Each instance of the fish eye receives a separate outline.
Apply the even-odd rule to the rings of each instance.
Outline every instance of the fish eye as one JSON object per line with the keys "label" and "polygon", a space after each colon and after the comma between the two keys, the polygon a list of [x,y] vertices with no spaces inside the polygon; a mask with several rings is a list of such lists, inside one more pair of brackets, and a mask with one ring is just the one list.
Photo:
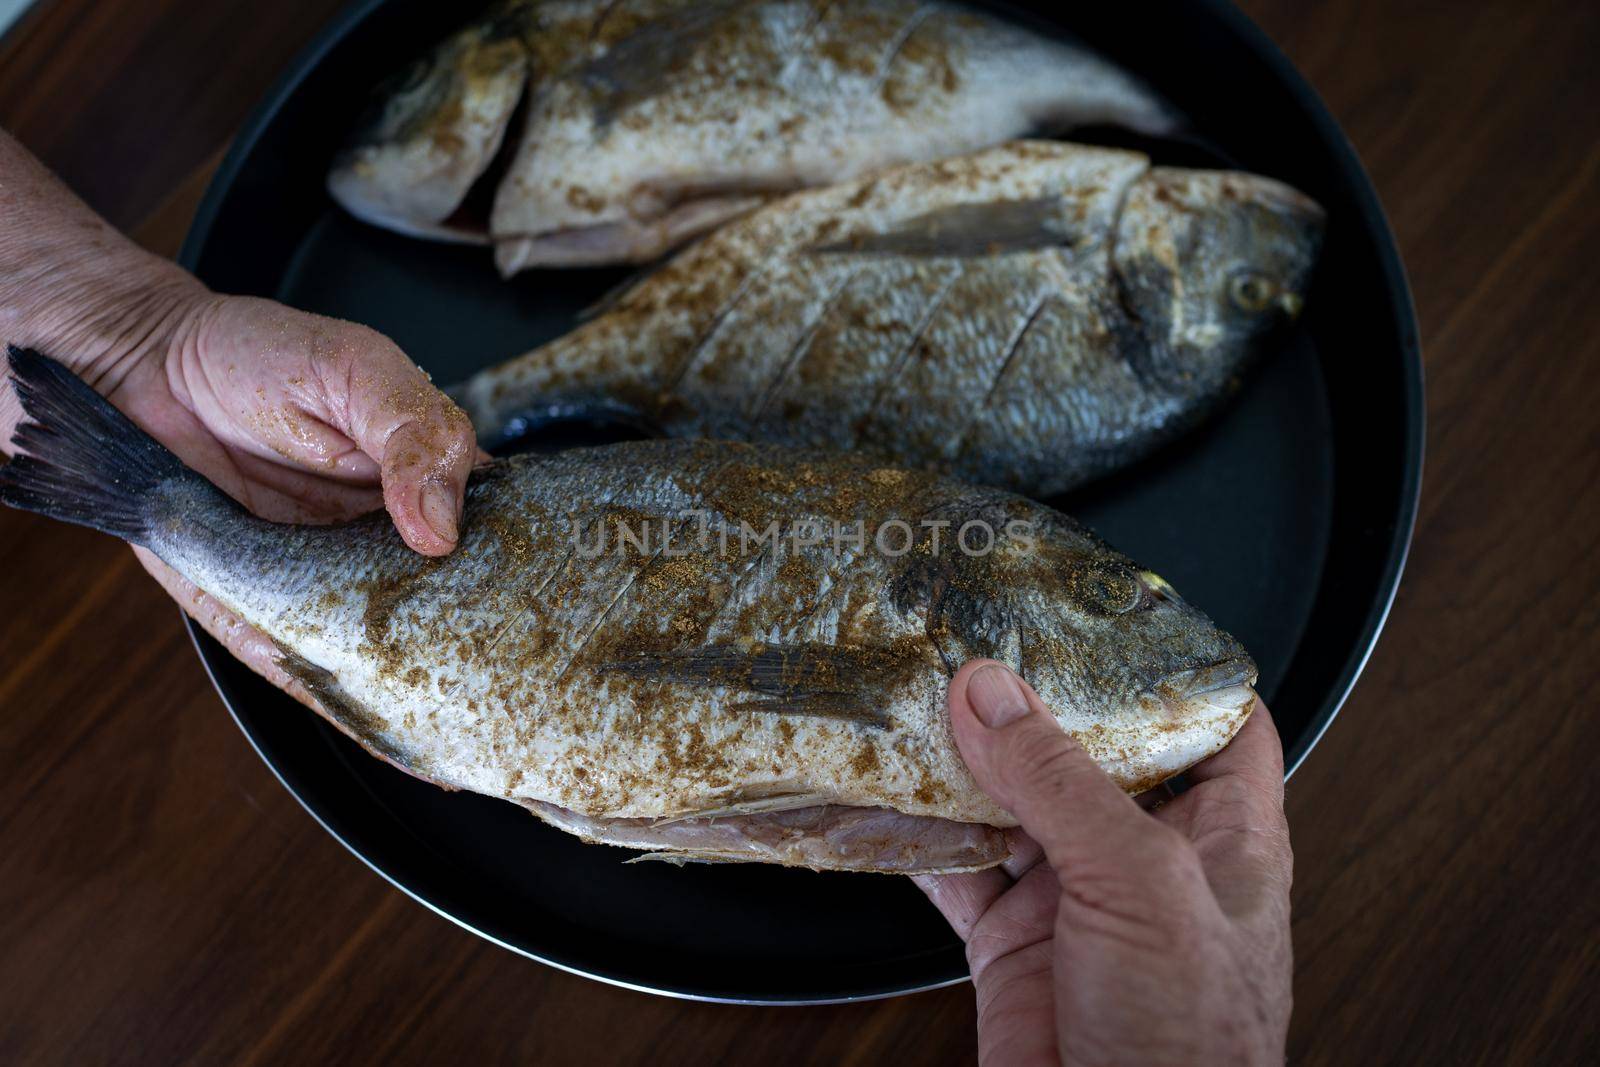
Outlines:
{"label": "fish eye", "polygon": [[1135,575],[1125,568],[1103,567],[1091,571],[1086,577],[1081,588],[1082,598],[1086,606],[1096,613],[1115,616],[1125,614],[1141,605],[1145,599],[1145,589]]}
{"label": "fish eye", "polygon": [[1236,308],[1247,313],[1255,314],[1265,311],[1272,303],[1277,293],[1277,286],[1268,276],[1258,271],[1248,270],[1236,274],[1229,279],[1229,299]]}

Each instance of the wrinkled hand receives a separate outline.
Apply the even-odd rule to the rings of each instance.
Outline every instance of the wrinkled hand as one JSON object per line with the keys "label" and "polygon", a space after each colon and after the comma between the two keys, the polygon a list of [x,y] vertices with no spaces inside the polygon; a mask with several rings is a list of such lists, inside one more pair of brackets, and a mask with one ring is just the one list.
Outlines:
{"label": "wrinkled hand", "polygon": [[207,295],[183,312],[166,347],[151,352],[119,379],[109,398],[188,463],[257,514],[280,521],[326,521],[386,506],[405,542],[426,555],[444,555],[455,546],[464,485],[477,453],[468,420],[391,341],[366,327],[293,310],[263,299]]}
{"label": "wrinkled hand", "polygon": [[[0,343],[36,348],[66,364],[186,462],[252,511],[273,521],[326,522],[386,506],[405,542],[421,553],[440,556],[454,548],[467,475],[478,454],[468,421],[388,339],[365,327],[292,310],[261,299],[218,296],[170,262],[138,248],[76,198],[15,140],[0,129]],[[251,666],[284,685],[271,645],[144,551],[139,558],[181,603]],[[20,409],[9,386],[0,390],[0,450],[7,450]]]}
{"label": "wrinkled hand", "polygon": [[[424,555],[443,555],[455,547],[466,479],[478,455],[469,421],[389,339],[364,326],[300,312],[266,300],[206,295],[189,304],[174,325],[169,344],[151,352],[122,378],[109,398],[193,467],[258,515],[279,521],[327,522],[386,507],[405,542]],[[182,605],[237,655],[275,683],[286,685],[271,644],[142,548],[139,559]]]}
{"label": "wrinkled hand", "polygon": [[[294,310],[264,299],[215,296],[196,287],[137,332],[152,334],[152,342],[115,348],[78,372],[189,465],[261,517],[288,522],[331,522],[386,507],[405,542],[421,553],[441,556],[455,547],[467,475],[479,455],[468,420],[389,339],[365,327]],[[192,616],[254,670],[302,699],[306,697],[279,668],[273,644],[144,549],[134,549],[142,564]]]}
{"label": "wrinkled hand", "polygon": [[[263,299],[207,295],[186,308],[165,348],[152,351],[123,377],[109,398],[189,464],[258,515],[279,521],[328,522],[386,507],[403,539],[421,554],[442,555],[455,548],[466,480],[478,454],[469,421],[390,340],[366,327],[296,311]],[[272,644],[147,551],[135,549],[144,565],[184,608],[240,658],[275,683],[304,698],[277,665]]]}
{"label": "wrinkled hand", "polygon": [[1292,861],[1283,804],[1281,747],[1271,718],[1260,702],[1230,747],[1188,772],[1194,787],[1149,813],[1120,791],[1059,726],[1033,690],[1000,664],[974,660],[951,680],[949,706],[954,737],[979,786],[1019,820],[1012,857],[1001,867],[969,874],[917,877],[917,881],[965,941],[977,997],[979,1058],[991,1064],[1282,1063],[1291,1004],[1289,897]]}

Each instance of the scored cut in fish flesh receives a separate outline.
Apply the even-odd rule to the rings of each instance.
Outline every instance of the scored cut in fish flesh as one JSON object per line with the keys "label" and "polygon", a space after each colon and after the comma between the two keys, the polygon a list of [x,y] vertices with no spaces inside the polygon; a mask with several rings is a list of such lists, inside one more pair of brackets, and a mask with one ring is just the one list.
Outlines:
{"label": "scored cut in fish flesh", "polygon": [[1245,173],[1155,167],[1140,153],[1051,142],[1015,142],[967,156],[904,167],[842,185],[795,194],[719,230],[650,273],[569,334],[450,389],[491,448],[549,417],[617,414],[671,436],[720,438],[867,452],[898,465],[935,468],[1038,496],[1056,494],[1139,458],[1209,416],[1235,391],[1241,373],[1300,312],[1320,244],[1324,214],[1314,202],[1281,182]]}
{"label": "scored cut in fish flesh", "polygon": [[914,872],[977,869],[1003,860],[1011,816],[975,787],[953,744],[943,702],[948,679],[964,660],[987,655],[1015,666],[1104,769],[1128,792],[1146,789],[1224,747],[1251,711],[1256,668],[1242,648],[1172,590],[1067,517],[1020,497],[853,457],[729,443],[654,440],[499,461],[475,473],[468,489],[461,543],[451,555],[431,560],[408,550],[383,512],[339,526],[288,526],[255,518],[171,455],[58,363],[12,348],[9,362],[26,417],[14,440],[20,455],[0,471],[0,502],[100,529],[144,546],[280,645],[286,670],[306,687],[331,722],[376,755],[431,781],[517,802],[570,833],[681,859],[756,860],[822,868]]}
{"label": "scored cut in fish flesh", "polygon": [[[512,0],[443,42],[402,76],[386,84],[328,177],[331,195],[360,219],[415,235],[492,242],[503,274],[529,267],[649,261],[686,239],[750,210],[776,193],[847,179],[887,166],[965,152],[1020,136],[1106,123],[1157,135],[1177,127],[1173,112],[1137,79],[1077,44],[1043,36],[961,5],[903,0],[526,0]],[[488,219],[463,211],[474,182],[487,173],[497,183]],[[509,131],[504,173],[492,165]],[[519,129],[509,130],[520,102],[524,110]]]}

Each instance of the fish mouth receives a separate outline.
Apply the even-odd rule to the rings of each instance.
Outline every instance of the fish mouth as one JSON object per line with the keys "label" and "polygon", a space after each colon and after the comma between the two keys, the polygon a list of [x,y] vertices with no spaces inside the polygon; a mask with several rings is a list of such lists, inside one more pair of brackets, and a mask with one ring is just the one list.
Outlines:
{"label": "fish mouth", "polygon": [[1176,699],[1184,701],[1236,687],[1253,685],[1258,678],[1258,667],[1249,657],[1243,655],[1224,658],[1212,663],[1182,670],[1164,678],[1158,688]]}

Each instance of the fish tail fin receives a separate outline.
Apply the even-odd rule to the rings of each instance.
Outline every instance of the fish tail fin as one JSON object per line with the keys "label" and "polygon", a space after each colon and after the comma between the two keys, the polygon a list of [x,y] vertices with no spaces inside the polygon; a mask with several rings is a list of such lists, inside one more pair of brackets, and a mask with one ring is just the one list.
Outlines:
{"label": "fish tail fin", "polygon": [[212,487],[62,364],[30,349],[7,346],[7,360],[13,383],[27,421],[18,425],[11,442],[20,453],[0,469],[0,503],[99,530],[135,544],[147,544],[151,517],[163,487],[175,482]]}

